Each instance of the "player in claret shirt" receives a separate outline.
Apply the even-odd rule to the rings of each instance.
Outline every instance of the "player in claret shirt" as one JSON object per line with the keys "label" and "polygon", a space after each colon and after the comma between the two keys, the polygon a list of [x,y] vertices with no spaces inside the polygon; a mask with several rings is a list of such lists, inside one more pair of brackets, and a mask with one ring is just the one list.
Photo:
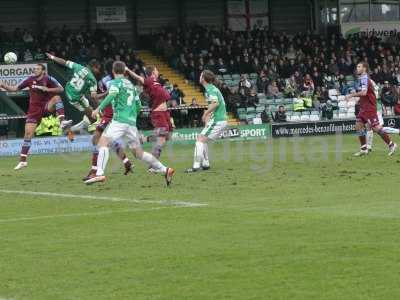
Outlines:
{"label": "player in claret shirt", "polygon": [[[150,113],[151,122],[154,128],[154,132],[152,136],[147,139],[153,142],[153,146],[152,153],[156,158],[160,158],[162,150],[165,144],[169,140],[173,130],[170,113],[167,106],[167,101],[171,99],[169,92],[158,82],[159,73],[157,68],[154,66],[146,66],[146,78],[141,77],[134,72],[128,69],[126,70],[131,76],[142,84],[146,93],[150,96],[151,102],[151,115]],[[150,169],[148,170],[152,172],[156,170]]]}
{"label": "player in claret shirt", "polygon": [[370,128],[382,138],[389,148],[389,156],[393,155],[397,149],[397,145],[393,142],[380,124],[377,112],[377,102],[373,83],[368,75],[369,67],[365,61],[357,64],[356,72],[358,77],[356,92],[346,96],[346,100],[355,97],[359,97],[359,111],[356,122],[356,130],[358,134],[360,143],[361,144],[360,151],[354,154],[356,156],[362,156],[368,154],[367,140],[366,139],[367,129]]}
{"label": "player in claret shirt", "polygon": [[115,141],[125,137],[129,146],[136,158],[140,159],[151,167],[158,173],[164,174],[167,185],[170,185],[174,173],[173,169],[165,166],[156,158],[151,154],[143,151],[138,131],[136,126],[137,116],[141,109],[141,103],[139,97],[139,93],[137,89],[129,80],[124,77],[126,66],[122,61],[116,61],[113,65],[113,74],[115,79],[111,81],[107,97],[103,100],[97,109],[93,111],[93,115],[97,115],[98,113],[102,113],[107,105],[112,104],[113,110],[113,119],[102,135],[98,144],[99,148],[99,153],[97,161],[97,169],[96,176],[87,180],[85,184],[90,184],[98,182],[103,182],[107,179],[104,175],[109,156],[109,145]]}
{"label": "player in claret shirt", "polygon": [[28,166],[27,159],[30,147],[31,147],[31,140],[34,136],[36,128],[41,121],[41,119],[47,115],[54,113],[56,114],[61,123],[61,128],[64,129],[71,125],[72,121],[65,120],[64,110],[64,106],[60,96],[59,95],[65,90],[55,78],[47,75],[46,68],[43,64],[37,64],[34,69],[34,75],[27,78],[16,87],[3,84],[0,83],[0,87],[8,91],[14,92],[28,88],[29,90],[29,106],[26,118],[24,141],[22,145],[20,156],[20,161],[14,169],[19,170]]}

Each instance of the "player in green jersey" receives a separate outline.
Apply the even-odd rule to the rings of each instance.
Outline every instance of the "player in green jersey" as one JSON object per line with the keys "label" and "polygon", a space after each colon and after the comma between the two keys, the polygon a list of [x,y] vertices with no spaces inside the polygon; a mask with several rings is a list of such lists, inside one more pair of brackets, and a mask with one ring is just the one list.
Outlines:
{"label": "player in green jersey", "polygon": [[222,137],[222,135],[227,126],[227,116],[225,102],[221,92],[215,85],[216,81],[216,77],[214,73],[208,70],[204,70],[200,77],[200,83],[205,87],[205,94],[208,104],[208,108],[204,113],[201,120],[205,123],[205,127],[201,132],[197,138],[194,153],[194,160],[193,167],[186,170],[187,174],[201,170],[208,170],[210,166],[207,142],[210,140],[215,140]]}
{"label": "player in green jersey", "polygon": [[93,101],[97,102],[97,81],[95,76],[101,74],[101,64],[95,60],[90,61],[87,67],[81,65],[77,63],[59,58],[46,52],[47,57],[51,60],[72,70],[73,74],[71,79],[67,83],[65,87],[65,92],[70,104],[80,111],[84,113],[92,123],[96,121],[96,116],[94,119],[92,116],[93,109],[90,104],[86,96],[89,95]]}
{"label": "player in green jersey", "polygon": [[143,151],[140,140],[139,133],[136,126],[137,117],[142,107],[140,101],[138,89],[127,79],[124,76],[126,65],[120,61],[116,61],[113,65],[113,74],[115,79],[111,81],[109,91],[107,96],[101,103],[97,109],[93,111],[92,115],[95,116],[103,111],[105,107],[111,103],[114,111],[112,121],[106,129],[98,142],[99,152],[97,162],[97,169],[96,176],[86,181],[86,185],[98,182],[104,182],[106,179],[104,173],[109,157],[109,146],[112,142],[125,137],[129,146],[136,158],[141,160],[159,172],[165,175],[167,185],[170,185],[174,173],[173,169],[165,166],[151,154]]}

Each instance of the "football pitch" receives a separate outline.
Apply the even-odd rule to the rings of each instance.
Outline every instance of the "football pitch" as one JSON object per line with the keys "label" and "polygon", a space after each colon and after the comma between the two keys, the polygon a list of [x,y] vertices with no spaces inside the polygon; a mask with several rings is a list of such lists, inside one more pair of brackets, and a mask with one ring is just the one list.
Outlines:
{"label": "football pitch", "polygon": [[0,158],[0,299],[272,299],[400,299],[400,234],[400,187],[399,182],[400,152],[388,158],[387,150],[380,139],[375,136],[375,149],[368,157],[356,158],[351,155],[359,148],[355,135],[332,136],[239,142],[222,142],[212,145],[212,169],[206,172],[185,175],[184,169],[191,166],[194,145],[175,145],[165,150],[163,159],[177,170],[172,187],[166,189],[163,177],[147,173],[144,165],[137,161],[134,173],[124,177],[119,160],[112,155],[108,170],[108,180],[105,184],[85,186],[80,179],[88,172],[89,153],[31,156],[29,168],[18,172],[13,171],[17,158]]}

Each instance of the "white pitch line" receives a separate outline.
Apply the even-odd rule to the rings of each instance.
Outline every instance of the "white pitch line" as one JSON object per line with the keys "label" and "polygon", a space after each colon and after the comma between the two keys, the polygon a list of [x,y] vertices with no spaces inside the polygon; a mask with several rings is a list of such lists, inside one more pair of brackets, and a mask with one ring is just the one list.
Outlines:
{"label": "white pitch line", "polygon": [[114,202],[126,202],[140,204],[151,204],[166,205],[182,207],[202,207],[209,205],[206,203],[197,203],[182,201],[157,200],[139,200],[126,198],[112,197],[99,196],[89,195],[85,195],[67,194],[47,192],[24,191],[18,190],[8,190],[0,189],[0,193],[9,194],[15,194],[35,196],[40,196],[60,198],[72,198],[77,199],[98,200]]}
{"label": "white pitch line", "polygon": [[[82,217],[93,216],[97,216],[108,215],[118,213],[129,213],[133,212],[154,211],[164,209],[165,209],[169,208],[165,206],[163,207],[156,207],[144,209],[134,209],[116,210],[102,211],[98,212],[76,213],[67,214],[51,215],[38,216],[28,217],[8,218],[4,219],[0,219],[0,223],[6,223],[17,222],[47,219],[62,218]],[[2,300],[2,298],[0,298],[0,300]]]}

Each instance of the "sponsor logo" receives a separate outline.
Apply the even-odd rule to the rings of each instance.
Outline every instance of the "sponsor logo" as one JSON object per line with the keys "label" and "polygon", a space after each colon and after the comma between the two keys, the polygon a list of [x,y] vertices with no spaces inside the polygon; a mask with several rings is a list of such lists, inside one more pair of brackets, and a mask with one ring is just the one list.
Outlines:
{"label": "sponsor logo", "polygon": [[355,123],[353,119],[348,121],[339,121],[311,123],[297,123],[275,124],[272,125],[272,135],[275,137],[288,137],[292,136],[315,135],[343,133],[355,132]]}

